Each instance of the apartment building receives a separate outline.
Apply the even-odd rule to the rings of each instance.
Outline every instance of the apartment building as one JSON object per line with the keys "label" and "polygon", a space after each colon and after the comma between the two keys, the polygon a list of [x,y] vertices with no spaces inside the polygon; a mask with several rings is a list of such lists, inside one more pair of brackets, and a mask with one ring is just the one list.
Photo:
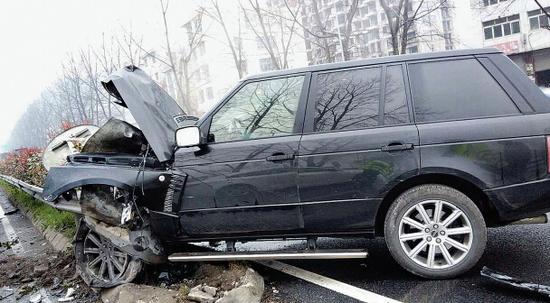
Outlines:
{"label": "apartment building", "polygon": [[[479,25],[482,30],[481,39],[481,45],[485,47],[496,47],[504,52],[540,86],[550,86],[550,41],[549,18],[534,0],[478,0],[472,3],[472,9],[478,11]],[[537,0],[546,11],[550,11],[550,0]]]}
{"label": "apartment building", "polygon": [[[234,1],[218,1],[223,14],[224,26],[212,16],[212,11],[204,15],[199,27],[194,21],[195,15],[183,22],[176,41],[184,41],[199,30],[205,36],[193,52],[188,65],[189,81],[189,103],[195,107],[195,113],[204,113],[211,107],[244,76],[280,68],[290,68],[344,60],[342,40],[346,29],[350,0],[317,0],[313,1],[283,0],[265,0],[260,2],[264,11],[270,11],[274,15],[284,15],[282,19],[266,19],[268,36],[261,30],[252,10],[243,15],[243,8]],[[534,80],[541,86],[550,86],[550,40],[549,19],[533,0],[423,0],[423,17],[415,21],[408,34],[406,52],[411,53],[482,47],[496,47],[506,53]],[[379,0],[359,0],[351,25],[349,60],[393,55],[393,51],[387,18]],[[170,69],[156,61],[154,54],[143,57],[147,69],[159,83],[175,97],[179,97],[173,74]],[[336,37],[327,40],[331,59],[325,56],[326,52],[306,28],[317,30],[320,23],[326,33],[337,33]],[[421,0],[410,0],[409,14],[418,8]],[[550,7],[550,0],[538,0],[545,7]],[[289,22],[295,17],[299,23],[281,24],[277,22]],[[288,13],[287,4],[293,9],[294,15]],[[286,45],[280,45],[285,40],[291,41]],[[264,13],[264,18],[270,18],[268,13]],[[229,45],[229,40],[233,47],[233,52]],[[175,57],[183,55],[176,52]],[[290,35],[291,25],[294,32]]]}
{"label": "apartment building", "polygon": [[[270,20],[264,20],[265,30],[261,29],[258,18],[252,10],[247,8],[247,14],[243,14],[243,8],[233,1],[218,1],[223,17],[224,25],[208,14],[203,17],[200,30],[204,31],[204,37],[193,54],[189,64],[189,69],[192,76],[191,81],[191,95],[198,105],[197,112],[204,113],[223,97],[239,80],[247,75],[269,71],[278,68],[291,68],[303,66],[307,64],[305,57],[305,46],[300,36],[290,33],[287,28],[288,24],[278,24],[278,22],[288,22],[292,16]],[[284,15],[287,11],[283,0],[260,1],[263,10],[267,10]],[[189,35],[196,31],[195,24],[192,19],[182,25]],[[230,40],[234,50],[231,49],[228,38]],[[289,5],[296,5],[291,0]],[[262,17],[269,18],[269,14]],[[240,70],[236,67],[240,64]]]}
{"label": "apartment building", "polygon": [[[432,0],[416,1],[411,0],[407,8],[409,15],[413,14],[420,4],[421,12],[417,15],[422,15],[408,31],[406,53],[412,53],[454,49],[455,38],[453,34],[453,9],[451,5],[452,1]],[[357,9],[352,16],[351,38],[350,43],[351,59],[378,57],[394,54],[387,17],[379,0],[360,0]],[[320,25],[328,33],[337,33],[339,37],[329,42],[333,57],[331,61],[341,61],[345,59],[342,53],[342,45],[339,38],[345,34],[352,0],[316,0],[317,8],[311,5],[304,7],[302,14],[303,22],[307,27],[314,28]],[[324,50],[317,44],[307,40],[313,40],[312,35],[305,33],[308,64],[316,64],[328,61],[321,54]],[[397,1],[386,1],[392,9],[397,5]]]}

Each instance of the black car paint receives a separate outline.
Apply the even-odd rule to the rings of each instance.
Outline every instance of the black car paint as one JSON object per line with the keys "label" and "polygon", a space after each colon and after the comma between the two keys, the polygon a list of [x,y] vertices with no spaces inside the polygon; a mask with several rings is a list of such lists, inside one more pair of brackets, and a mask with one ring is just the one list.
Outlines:
{"label": "black car paint", "polygon": [[[43,196],[44,200],[51,202],[59,198],[62,194],[75,188],[87,185],[104,185],[116,187],[129,191],[138,190],[143,190],[147,199],[146,206],[154,210],[162,210],[163,200],[170,181],[171,175],[169,171],[158,169],[150,169],[141,170],[138,166],[134,167],[124,165],[94,164],[82,164],[70,162],[66,166],[53,167],[49,170],[44,187]],[[160,180],[161,175],[164,177],[163,181]]]}
{"label": "black car paint", "polygon": [[[166,241],[184,241],[206,239],[235,239],[313,235],[373,235],[376,226],[383,223],[383,212],[396,188],[431,175],[444,182],[446,177],[458,179],[485,194],[496,212],[497,224],[550,211],[550,186],[547,169],[546,135],[550,134],[550,105],[544,96],[510,60],[495,50],[468,50],[375,59],[309,67],[295,70],[274,72],[245,79],[215,107],[197,122],[204,135],[208,134],[211,117],[244,84],[269,78],[300,74],[306,75],[293,135],[222,143],[210,143],[200,147],[176,149],[171,170],[187,177],[182,191],[174,197],[173,205],[179,208],[167,212],[157,209],[151,212],[153,229]],[[314,134],[310,126],[312,108],[307,102],[308,91],[313,88],[309,80],[316,72],[364,66],[380,66],[399,63],[406,67],[411,61],[459,58],[478,59],[511,98],[522,113],[508,116],[425,123],[415,123],[412,105],[414,101],[406,80],[407,100],[411,118],[410,124]],[[83,183],[80,179],[99,180],[115,186],[134,183],[127,168],[97,168],[83,166],[87,171],[70,177],[71,181],[56,181],[53,187],[63,184],[56,194]],[[158,175],[170,173],[146,170],[149,177],[145,183],[158,184]],[[294,156],[280,161],[269,161],[268,157],[281,154]],[[394,151],[383,148],[395,144],[411,147]]]}
{"label": "black car paint", "polygon": [[185,118],[185,114],[173,98],[165,91],[150,77],[140,69],[134,66],[129,66],[117,70],[104,80],[102,82],[103,87],[116,99],[118,104],[129,109],[142,131],[145,135],[149,144],[154,151],[158,159],[162,162],[168,161],[172,158],[173,150],[176,146],[174,132],[180,127],[184,126]]}
{"label": "black car paint", "polygon": [[[243,200],[236,200],[233,206],[211,204],[191,205],[182,200],[181,217],[182,224],[194,225],[186,236],[203,238],[214,228],[220,237],[274,236],[281,233],[285,235],[372,234],[384,198],[398,184],[426,175],[447,175],[459,178],[485,192],[497,213],[498,220],[502,223],[550,210],[550,201],[539,195],[527,200],[517,189],[513,190],[506,185],[526,183],[526,187],[543,187],[547,180],[545,135],[550,133],[549,105],[541,102],[540,95],[532,92],[532,86],[503,55],[485,54],[466,54],[451,58],[477,58],[490,72],[522,112],[513,116],[414,124],[324,133],[312,133],[308,114],[311,110],[311,104],[304,118],[304,125],[296,159],[292,161],[298,170],[297,185],[299,201],[282,205],[274,202],[249,205]],[[176,151],[174,168],[187,172],[200,168],[203,180],[221,177],[213,171],[208,175],[208,167],[216,167],[218,163],[195,162],[189,152]],[[241,178],[237,185],[255,191],[258,176],[268,176],[274,180],[296,178],[288,171],[262,171],[261,166],[266,160],[252,157],[257,164],[258,171],[250,183]],[[184,196],[210,195],[210,202],[215,191],[206,181],[201,189],[186,186]],[[242,147],[240,151],[254,154],[263,139],[230,143]],[[393,144],[412,144],[413,149],[393,152],[383,152],[381,147]],[[243,227],[246,220],[265,221],[265,225],[252,228],[232,229],[232,224]],[[202,131],[208,134],[209,120],[215,109],[199,122]],[[212,143],[199,152],[197,158],[206,160]],[[191,212],[198,224],[184,223]],[[232,186],[232,182],[224,174],[225,186]],[[262,157],[274,150],[261,150]],[[408,103],[413,102],[411,94],[407,92]],[[544,114],[531,115],[535,110]],[[210,217],[216,223],[206,223]],[[257,77],[243,82],[262,79]],[[231,157],[231,153],[225,153],[225,157]],[[230,161],[224,158],[219,163]]]}

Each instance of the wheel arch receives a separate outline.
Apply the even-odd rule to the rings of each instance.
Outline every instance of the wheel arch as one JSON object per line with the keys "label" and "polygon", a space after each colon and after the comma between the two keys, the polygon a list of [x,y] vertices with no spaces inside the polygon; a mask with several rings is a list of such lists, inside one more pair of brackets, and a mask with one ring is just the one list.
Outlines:
{"label": "wheel arch", "polygon": [[399,183],[389,190],[384,197],[378,209],[375,221],[375,233],[378,237],[383,235],[384,223],[386,215],[391,205],[400,194],[413,187],[425,184],[438,184],[448,186],[460,191],[469,197],[479,208],[486,222],[487,226],[494,226],[498,221],[498,216],[495,208],[487,195],[483,191],[484,185],[479,181],[474,179],[461,176],[455,174],[443,173],[426,173],[409,178]]}
{"label": "wheel arch", "polygon": [[166,175],[168,181],[171,175],[166,171],[156,171],[146,170],[139,172],[136,168],[126,167],[86,166],[76,166],[66,165],[68,166],[52,167],[46,177],[44,188],[42,195],[45,200],[51,202],[58,198],[61,194],[74,188],[86,185],[106,185],[130,190],[135,186],[143,186],[145,191],[160,188],[167,188],[168,182],[159,181],[159,176]]}

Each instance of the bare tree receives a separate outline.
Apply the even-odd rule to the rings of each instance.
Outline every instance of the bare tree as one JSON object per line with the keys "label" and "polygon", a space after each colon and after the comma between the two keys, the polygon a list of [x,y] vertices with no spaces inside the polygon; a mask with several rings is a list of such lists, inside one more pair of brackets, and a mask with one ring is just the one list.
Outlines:
{"label": "bare tree", "polygon": [[193,98],[191,94],[192,90],[191,84],[194,74],[191,70],[190,64],[193,57],[197,50],[204,41],[205,33],[203,29],[203,23],[205,10],[201,8],[192,20],[186,24],[187,32],[187,37],[185,45],[181,50],[180,63],[179,64],[185,88],[184,93],[185,93],[184,98],[189,103],[189,107],[192,109],[191,113],[197,110],[198,106]]}
{"label": "bare tree", "polygon": [[[391,37],[391,44],[394,55],[406,53],[408,44],[412,40],[422,37],[418,35],[410,35],[414,26],[420,22],[428,22],[431,29],[437,29],[436,25],[430,23],[430,15],[444,7],[450,8],[448,0],[421,0],[417,2],[409,0],[378,0],[383,9],[388,22],[389,29]],[[443,36],[443,33],[435,31],[432,35]]]}
{"label": "bare tree", "polygon": [[184,95],[184,91],[178,70],[177,62],[174,55],[175,55],[172,51],[167,21],[167,15],[169,4],[169,0],[159,0],[163,22],[165,39],[166,49],[168,60],[168,65],[173,76],[178,96],[176,98],[183,107],[185,112],[189,112],[190,110],[189,106],[186,104],[186,100],[182,100]]}
{"label": "bare tree", "polygon": [[[241,9],[247,23],[252,30],[258,42],[260,42],[269,55],[271,60],[272,68],[278,70],[288,68],[288,55],[293,42],[293,38],[296,32],[297,22],[295,19],[284,17],[284,13],[281,7],[273,5],[270,1],[268,8],[263,8],[258,0],[248,0],[248,6],[246,7],[241,3]],[[299,1],[294,10],[293,16],[301,9],[301,4]]]}
{"label": "bare tree", "polygon": [[225,41],[231,52],[232,57],[236,68],[238,73],[239,79],[245,75],[245,64],[244,51],[242,47],[242,40],[240,28],[240,18],[239,21],[239,36],[237,37],[238,41],[235,41],[234,37],[230,34],[223,14],[220,8],[219,4],[217,0],[210,0],[212,9],[204,9],[204,12],[212,19],[220,25],[224,33]]}
{"label": "bare tree", "polygon": [[[351,41],[352,37],[356,34],[352,25],[354,20],[357,15],[359,0],[348,0],[344,16],[344,27],[342,28],[337,24],[333,27],[329,21],[331,14],[323,14],[321,11],[323,5],[321,1],[317,0],[309,0],[303,7],[299,15],[294,11],[288,0],[283,0],[292,18],[304,31],[304,37],[307,43],[311,43],[319,47],[322,52],[321,56],[324,58],[323,63],[332,62],[336,61],[335,54],[336,45],[341,49],[342,61],[352,60],[353,49],[355,46]],[[306,13],[305,7],[310,7],[310,12]]]}
{"label": "bare tree", "polygon": [[113,43],[119,39],[111,36],[111,43],[103,43],[98,47],[89,46],[69,55],[62,65],[62,72],[58,79],[53,82],[51,86],[44,90],[38,99],[31,104],[15,125],[8,144],[11,148],[26,147],[44,147],[50,139],[62,130],[73,125],[84,124],[90,124],[101,125],[112,116],[123,117],[125,110],[115,105],[116,111],[111,110],[111,96],[103,90],[100,80],[107,76],[122,65],[130,63],[140,57],[137,53],[134,45],[129,52],[129,48],[121,49],[124,44],[122,40],[118,43]]}

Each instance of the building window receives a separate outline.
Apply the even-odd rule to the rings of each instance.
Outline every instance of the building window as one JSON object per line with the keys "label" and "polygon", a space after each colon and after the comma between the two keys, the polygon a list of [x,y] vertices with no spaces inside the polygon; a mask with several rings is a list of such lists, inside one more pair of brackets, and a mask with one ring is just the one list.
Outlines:
{"label": "building window", "polygon": [[379,39],[380,35],[379,36],[379,31],[378,29],[374,29],[367,32],[367,41],[370,41]]}
{"label": "building window", "polygon": [[414,53],[418,53],[418,46],[412,46],[407,48],[407,53],[410,54]]}
{"label": "building window", "polygon": [[212,87],[207,87],[205,91],[206,91],[206,98],[207,100],[211,100],[215,97],[213,95],[213,91]]}
{"label": "building window", "polygon": [[[549,26],[549,19],[545,13],[540,9],[528,12],[529,21],[531,30],[534,30],[542,28],[548,28]],[[548,7],[543,10],[549,11],[550,7]]]}
{"label": "building window", "polygon": [[487,6],[494,5],[500,2],[504,2],[508,0],[483,0],[484,7],[485,6]]}
{"label": "building window", "polygon": [[443,29],[446,33],[447,32],[451,31],[451,22],[450,20],[447,20],[443,21]]}
{"label": "building window", "polygon": [[241,70],[243,74],[247,74],[248,72],[248,68],[247,61],[243,59],[240,62]]}
{"label": "building window", "polygon": [[267,71],[273,70],[273,67],[271,58],[261,58],[259,61],[260,66],[260,70],[264,72]]}
{"label": "building window", "polygon": [[345,23],[345,16],[344,14],[340,14],[339,16],[338,14],[338,24],[342,25],[343,24]]}
{"label": "building window", "polygon": [[378,24],[377,15],[373,15],[369,17],[369,20],[370,26],[377,26]]}
{"label": "building window", "polygon": [[489,21],[483,22],[485,40],[507,36],[514,34],[520,33],[519,13],[508,17],[504,17],[497,19]]}
{"label": "building window", "polygon": [[444,35],[445,45],[445,49],[447,50],[451,50],[453,49],[452,34],[450,33],[445,33]]}
{"label": "building window", "polygon": [[206,51],[205,47],[205,43],[206,42],[202,41],[198,44],[198,48],[200,56],[203,56],[204,55]]}
{"label": "building window", "polygon": [[340,1],[336,3],[336,11],[338,12],[342,12],[343,10],[343,3]]}
{"label": "building window", "polygon": [[367,6],[367,10],[371,12],[375,12],[376,10],[376,1],[372,1],[368,3]]}
{"label": "building window", "polygon": [[209,69],[207,65],[202,65],[200,68],[200,79],[204,80],[208,80],[210,75],[209,73]]}

